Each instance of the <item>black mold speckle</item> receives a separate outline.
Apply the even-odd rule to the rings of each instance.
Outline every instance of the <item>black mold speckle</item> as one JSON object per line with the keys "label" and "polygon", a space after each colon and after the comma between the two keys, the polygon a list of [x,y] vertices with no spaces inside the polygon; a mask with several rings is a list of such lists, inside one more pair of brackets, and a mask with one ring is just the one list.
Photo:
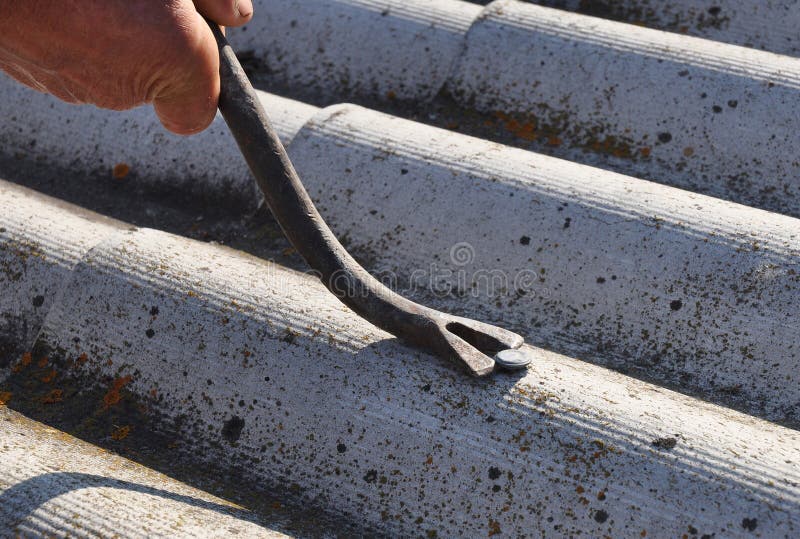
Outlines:
{"label": "black mold speckle", "polygon": [[755,518],[744,518],[742,521],[742,527],[748,531],[752,532],[756,530],[757,524],[757,519]]}
{"label": "black mold speckle", "polygon": [[153,338],[155,334],[155,331],[151,328],[146,330],[146,336],[149,338]]}
{"label": "black mold speckle", "polygon": [[364,479],[367,483],[374,483],[377,479],[377,471],[375,470],[370,470],[365,474]]}
{"label": "black mold speckle", "polygon": [[44,296],[40,295],[36,295],[33,299],[32,303],[35,308],[37,308],[41,307],[44,303]]}
{"label": "black mold speckle", "polygon": [[565,220],[563,227],[565,229],[569,228],[571,224],[571,218],[567,217]]}
{"label": "black mold speckle", "polygon": [[708,9],[708,13],[713,16],[718,16],[721,11],[721,7],[717,6],[713,6]]}
{"label": "black mold speckle", "polygon": [[714,105],[713,107],[712,105],[712,111],[715,113],[721,113],[723,109],[719,106],[718,105]]}
{"label": "black mold speckle", "polygon": [[519,241],[520,244],[523,245],[529,245],[531,240],[530,237],[526,236],[522,236]]}
{"label": "black mold speckle", "polygon": [[501,470],[499,468],[495,467],[490,467],[488,473],[489,478],[493,480],[495,480],[499,478],[502,474]]}
{"label": "black mold speckle", "polygon": [[729,100],[727,103],[730,108],[736,108],[738,105],[738,101],[736,100]]}
{"label": "black mold speckle", "polygon": [[500,491],[501,490],[501,486],[496,484],[492,486],[492,491],[495,492],[495,493]]}
{"label": "black mold speckle", "polygon": [[668,143],[672,140],[672,136],[671,133],[667,132],[660,132],[662,133],[658,133],[658,140],[662,143]]}
{"label": "black mold speckle", "polygon": [[240,437],[245,425],[244,419],[234,416],[224,424],[222,431],[222,435],[229,443],[235,443]]}
{"label": "black mold speckle", "polygon": [[596,281],[598,284],[602,284],[606,282],[606,279],[603,277],[598,277],[596,280]]}
{"label": "black mold speckle", "polygon": [[676,311],[680,310],[682,308],[683,304],[681,300],[674,300],[670,302],[670,306],[671,310]]}
{"label": "black mold speckle", "polygon": [[406,169],[401,169],[401,175],[405,175],[409,173],[410,172]]}
{"label": "black mold speckle", "polygon": [[672,437],[665,437],[663,438],[659,438],[653,441],[652,444],[655,447],[659,449],[670,450],[676,447],[677,443],[677,439]]}
{"label": "black mold speckle", "polygon": [[345,453],[347,449],[345,444],[343,443],[339,443],[337,446],[337,451],[340,453]]}
{"label": "black mold speckle", "polygon": [[150,315],[153,316],[157,316],[159,313],[159,309],[157,306],[153,306],[150,310]]}
{"label": "black mold speckle", "polygon": [[605,510],[600,509],[595,512],[594,517],[595,521],[599,523],[603,523],[607,520],[609,515],[608,514]]}

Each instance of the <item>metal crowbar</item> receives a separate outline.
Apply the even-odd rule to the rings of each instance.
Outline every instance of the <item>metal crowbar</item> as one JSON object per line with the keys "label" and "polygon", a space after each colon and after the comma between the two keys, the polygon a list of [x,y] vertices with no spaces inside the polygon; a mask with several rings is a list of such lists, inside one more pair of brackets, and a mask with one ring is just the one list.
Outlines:
{"label": "metal crowbar", "polygon": [[[413,345],[465,365],[473,375],[482,376],[492,372],[495,366],[494,356],[502,351],[518,349],[523,343],[523,338],[516,333],[484,323],[444,313],[413,302],[392,291],[368,273],[346,250],[336,238],[316,209],[269,120],[253,87],[221,30],[215,23],[209,23],[219,46],[221,86],[219,108],[263,194],[272,213],[290,242],[312,268],[317,271],[326,287],[357,314],[376,326]],[[521,367],[528,363],[524,361],[514,366]]]}

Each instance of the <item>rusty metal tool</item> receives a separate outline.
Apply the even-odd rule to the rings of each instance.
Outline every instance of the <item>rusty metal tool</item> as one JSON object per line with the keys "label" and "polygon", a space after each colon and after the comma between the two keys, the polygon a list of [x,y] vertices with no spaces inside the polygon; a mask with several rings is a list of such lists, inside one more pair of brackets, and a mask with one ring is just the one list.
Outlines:
{"label": "rusty metal tool", "polygon": [[464,364],[474,376],[482,376],[492,372],[496,363],[492,356],[504,350],[520,348],[524,339],[513,332],[484,323],[444,313],[410,301],[386,287],[359,265],[335,237],[313,204],[275,131],[272,127],[257,95],[235,54],[219,27],[209,22],[219,47],[220,58],[221,92],[219,108],[260,188],[273,215],[292,244],[312,269],[316,270],[329,290],[360,316],[376,326],[413,345]]}

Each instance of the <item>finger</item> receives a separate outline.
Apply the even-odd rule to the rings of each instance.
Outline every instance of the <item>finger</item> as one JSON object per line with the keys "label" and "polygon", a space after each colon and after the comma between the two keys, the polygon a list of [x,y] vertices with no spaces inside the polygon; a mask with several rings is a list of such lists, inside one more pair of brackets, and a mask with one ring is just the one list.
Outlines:
{"label": "finger", "polygon": [[182,63],[170,73],[170,78],[154,97],[153,104],[156,112],[164,127],[177,134],[188,135],[202,131],[212,122],[215,116],[220,92],[219,67],[219,55],[217,45],[210,28],[200,15],[195,12],[190,25],[186,30],[187,37],[183,50],[173,51]]}
{"label": "finger", "polygon": [[253,15],[253,7],[252,0],[195,0],[195,4],[199,12],[208,18],[221,25],[230,26],[240,26],[249,22]]}

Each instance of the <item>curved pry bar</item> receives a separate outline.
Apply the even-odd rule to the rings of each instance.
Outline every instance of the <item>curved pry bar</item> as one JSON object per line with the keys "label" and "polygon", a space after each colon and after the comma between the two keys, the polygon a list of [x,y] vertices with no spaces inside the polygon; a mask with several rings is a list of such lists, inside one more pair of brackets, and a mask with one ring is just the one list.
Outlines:
{"label": "curved pry bar", "polygon": [[209,22],[217,41],[220,53],[221,93],[219,108],[242,152],[274,216],[290,241],[311,267],[319,272],[322,280],[329,290],[360,316],[382,329],[414,345],[463,364],[476,376],[486,375],[494,370],[495,362],[491,357],[501,350],[520,347],[524,342],[521,336],[498,327],[440,312],[413,302],[388,289],[360,266],[337,240],[316,209],[301,182],[283,146],[271,125],[255,91],[219,27]]}

